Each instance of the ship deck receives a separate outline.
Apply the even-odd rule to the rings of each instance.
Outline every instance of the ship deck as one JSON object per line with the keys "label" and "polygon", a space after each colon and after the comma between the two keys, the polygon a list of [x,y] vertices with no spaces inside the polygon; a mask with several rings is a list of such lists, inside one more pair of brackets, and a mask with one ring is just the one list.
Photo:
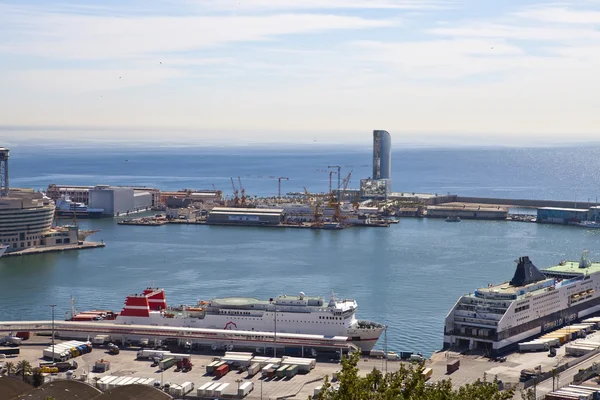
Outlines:
{"label": "ship deck", "polygon": [[590,263],[588,268],[580,268],[580,263],[573,261],[564,261],[557,265],[545,269],[540,272],[547,273],[554,275],[575,276],[586,274],[592,274],[600,272],[600,263],[596,262]]}

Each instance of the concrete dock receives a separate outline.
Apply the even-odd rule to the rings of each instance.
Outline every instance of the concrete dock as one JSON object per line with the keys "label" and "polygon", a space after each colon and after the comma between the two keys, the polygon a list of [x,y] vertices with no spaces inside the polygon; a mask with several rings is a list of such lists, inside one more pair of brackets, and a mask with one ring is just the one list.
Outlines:
{"label": "concrete dock", "polygon": [[104,247],[107,245],[103,242],[81,242],[78,244],[68,244],[51,246],[26,248],[27,249],[4,253],[3,257],[10,257],[37,254],[75,250],[89,249],[96,248]]}

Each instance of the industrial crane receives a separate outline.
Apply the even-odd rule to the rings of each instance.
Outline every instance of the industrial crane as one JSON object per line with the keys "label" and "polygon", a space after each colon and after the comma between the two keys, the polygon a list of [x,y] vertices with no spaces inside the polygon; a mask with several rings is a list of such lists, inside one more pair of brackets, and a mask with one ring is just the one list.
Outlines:
{"label": "industrial crane", "polygon": [[235,186],[233,178],[231,178],[231,182],[233,190],[234,196],[234,206],[239,206],[239,201],[238,190]]}
{"label": "industrial crane", "polygon": [[314,212],[313,217],[313,225],[319,225],[323,223],[319,219],[321,215],[319,212],[319,207],[320,203],[318,199],[315,199],[314,207],[311,201],[311,196],[305,186],[304,189],[307,199],[308,205],[312,207]]}
{"label": "industrial crane", "polygon": [[241,179],[238,175],[239,188],[240,186],[241,193],[241,197],[240,202],[241,200],[241,206],[243,207],[247,205],[246,200],[245,192],[245,188],[242,185]]}
{"label": "industrial crane", "polygon": [[289,180],[289,178],[287,177],[278,177],[278,204],[280,203],[281,199],[281,180]]}
{"label": "industrial crane", "polygon": [[337,173],[334,171],[329,171],[329,199],[328,206],[330,207],[334,204],[335,200],[334,191],[333,193],[332,186],[332,175]]}
{"label": "industrial crane", "polygon": [[[339,190],[341,186],[340,180],[341,178],[341,167],[336,165],[331,165],[333,166],[328,166],[328,168],[337,168],[337,172],[338,180],[337,190]],[[330,190],[331,192],[331,187]]]}

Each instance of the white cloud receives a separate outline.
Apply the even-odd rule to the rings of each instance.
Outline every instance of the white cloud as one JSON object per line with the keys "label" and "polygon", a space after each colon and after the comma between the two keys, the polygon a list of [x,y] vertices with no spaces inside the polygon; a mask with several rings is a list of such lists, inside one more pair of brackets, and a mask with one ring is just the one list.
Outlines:
{"label": "white cloud", "polygon": [[588,10],[582,10],[574,11],[566,8],[552,7],[541,7],[515,13],[516,17],[531,19],[546,22],[550,22],[574,24],[588,24],[595,25],[600,24],[600,11]]}
{"label": "white cloud", "polygon": [[323,33],[328,31],[373,28],[390,26],[396,23],[389,20],[379,20],[348,16],[316,14],[286,14],[255,16],[200,16],[178,17],[116,17],[77,15],[60,15],[34,12],[30,13],[18,12],[13,10],[0,19],[5,25],[4,29],[11,32],[11,39],[0,46],[0,51],[36,55],[60,59],[116,59],[133,58],[151,54],[189,51],[237,42],[246,42],[271,40],[281,35]]}
{"label": "white cloud", "polygon": [[454,0],[371,0],[367,1],[363,0],[183,0],[187,3],[196,5],[200,7],[211,9],[238,11],[251,11],[258,12],[268,10],[307,10],[330,9],[386,9],[409,10],[427,10],[454,7],[458,1]]}

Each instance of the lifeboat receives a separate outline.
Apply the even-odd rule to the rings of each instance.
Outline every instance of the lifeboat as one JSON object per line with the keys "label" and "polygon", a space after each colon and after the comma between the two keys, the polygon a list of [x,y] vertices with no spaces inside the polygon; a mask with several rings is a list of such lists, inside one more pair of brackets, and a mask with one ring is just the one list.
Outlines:
{"label": "lifeboat", "polygon": [[203,312],[203,308],[193,307],[189,307],[184,311],[191,312]]}

